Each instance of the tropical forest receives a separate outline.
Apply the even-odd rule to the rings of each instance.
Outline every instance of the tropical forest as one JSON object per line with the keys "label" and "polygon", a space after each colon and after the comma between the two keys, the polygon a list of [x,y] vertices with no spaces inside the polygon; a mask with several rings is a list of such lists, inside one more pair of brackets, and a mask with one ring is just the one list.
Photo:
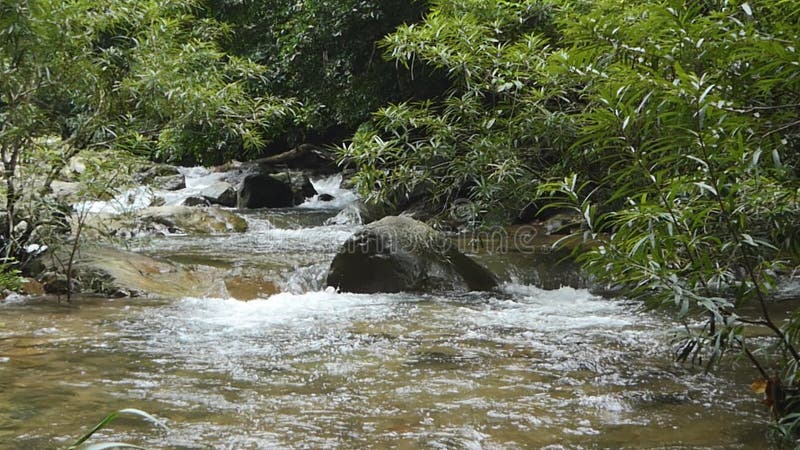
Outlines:
{"label": "tropical forest", "polygon": [[800,0],[0,0],[0,449],[545,449],[632,448],[800,449]]}

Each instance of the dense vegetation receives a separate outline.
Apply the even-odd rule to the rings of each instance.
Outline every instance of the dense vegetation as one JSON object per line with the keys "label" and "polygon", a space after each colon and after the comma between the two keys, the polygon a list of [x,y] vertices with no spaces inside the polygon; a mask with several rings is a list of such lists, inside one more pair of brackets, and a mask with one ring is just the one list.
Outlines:
{"label": "dense vegetation", "polygon": [[[482,220],[505,223],[529,205],[575,209],[582,221],[580,259],[599,280],[626,288],[626,295],[673,309],[687,326],[677,350],[678,358],[713,364],[730,350],[745,354],[764,378],[771,407],[788,434],[797,422],[792,397],[800,364],[800,314],[781,324],[767,308],[778,282],[800,264],[800,119],[800,6],[790,1],[699,0],[695,1],[439,0],[432,2],[351,0],[291,2],[253,1],[2,0],[0,7],[0,129],[7,210],[2,284],[13,285],[12,260],[25,243],[18,230],[21,181],[41,167],[29,164],[34,155],[47,155],[52,174],[81,149],[114,149],[158,160],[214,162],[246,158],[305,141],[338,146],[341,162],[355,168],[354,182],[369,201],[395,203],[420,195],[439,210],[459,199],[469,199]],[[744,325],[768,328],[773,340],[746,340]],[[45,190],[51,175],[38,173]]]}
{"label": "dense vegetation", "polygon": [[[791,2],[626,2],[498,2],[439,1],[422,25],[401,27],[382,41],[388,55],[412,71],[425,64],[447,71],[453,83],[445,96],[422,102],[406,102],[381,108],[372,122],[363,126],[341,153],[361,167],[356,179],[363,192],[377,200],[395,200],[423,186],[434,199],[447,203],[462,196],[471,199],[485,218],[505,220],[532,200],[575,209],[584,223],[583,235],[592,243],[579,251],[579,258],[598,279],[626,287],[626,295],[673,308],[687,326],[677,351],[679,359],[712,364],[731,348],[744,353],[762,374],[770,406],[778,418],[796,409],[786,391],[793,391],[800,358],[800,320],[796,314],[785,326],[772,319],[767,302],[780,277],[797,268],[800,181],[797,170],[800,97],[799,21],[800,9]],[[744,324],[763,326],[774,334],[774,342],[747,341],[742,333]],[[789,415],[783,431],[796,426],[796,416]]]}
{"label": "dense vegetation", "polygon": [[443,83],[430,77],[415,79],[395,70],[394,64],[385,60],[375,43],[400,24],[418,22],[426,8],[424,2],[405,0],[350,0],[297,2],[293,1],[246,1],[216,0],[209,3],[209,13],[229,24],[234,31],[235,39],[226,40],[225,45],[229,52],[252,59],[265,67],[258,92],[301,100],[303,106],[296,127],[286,129],[282,141],[291,145],[306,142],[329,143],[333,140],[346,138],[375,110],[391,101],[398,101],[412,96],[438,93]]}
{"label": "dense vegetation", "polygon": [[[250,82],[259,78],[264,69],[251,61],[224,54],[216,42],[229,30],[224,24],[208,19],[198,19],[196,2],[86,1],[7,1],[0,3],[0,139],[7,215],[3,227],[5,261],[26,256],[22,249],[33,234],[44,235],[53,224],[52,206],[37,202],[69,158],[82,150],[125,150],[155,158],[178,159],[189,153],[199,159],[226,153],[235,144],[246,152],[258,150],[286,120],[291,120],[296,103],[292,100],[250,95]],[[110,161],[111,167],[126,167]]]}

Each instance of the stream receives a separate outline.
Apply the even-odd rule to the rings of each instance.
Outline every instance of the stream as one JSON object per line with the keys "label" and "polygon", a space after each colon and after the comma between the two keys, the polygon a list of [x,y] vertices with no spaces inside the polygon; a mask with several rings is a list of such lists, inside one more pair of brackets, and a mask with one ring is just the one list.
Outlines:
{"label": "stream", "polygon": [[[336,177],[316,181],[318,191],[334,194],[333,203],[312,199],[294,209],[239,211],[249,223],[248,232],[199,236],[168,236],[136,240],[132,245],[139,252],[181,264],[214,266],[251,280],[257,277],[276,285],[281,292],[248,301],[236,300],[220,285],[220,294],[203,297],[111,299],[82,297],[71,306],[52,298],[18,297],[0,303],[0,449],[65,448],[109,412],[123,408],[141,408],[166,422],[166,431],[136,419],[119,419],[91,441],[114,440],[159,449],[366,449],[765,448],[769,414],[748,386],[756,374],[743,362],[714,374],[673,362],[668,333],[677,325],[659,314],[644,312],[623,299],[607,300],[575,288],[537,289],[516,255],[478,254],[475,258],[503,274],[505,282],[496,292],[457,294],[341,294],[325,288],[326,269],[338,248],[361,224],[351,205],[356,196],[340,187]],[[187,190],[165,200],[175,203],[218,175],[187,168]],[[99,211],[111,206],[98,203],[84,206]],[[132,208],[146,203],[130,196]]]}

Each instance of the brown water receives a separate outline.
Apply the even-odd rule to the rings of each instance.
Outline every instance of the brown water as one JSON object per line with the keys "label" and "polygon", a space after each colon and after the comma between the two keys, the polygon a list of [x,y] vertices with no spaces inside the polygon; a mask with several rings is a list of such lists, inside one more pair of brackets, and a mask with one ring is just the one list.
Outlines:
{"label": "brown water", "polygon": [[18,299],[0,303],[0,449],[64,448],[108,412],[122,408],[142,408],[167,422],[166,432],[135,420],[120,420],[97,437],[165,449],[382,448],[411,449],[626,448],[764,448],[768,415],[747,386],[754,374],[746,365],[718,376],[672,363],[667,342],[671,325],[665,318],[635,311],[634,305],[595,297],[580,289],[539,290],[518,278],[496,293],[426,296],[406,294],[354,295],[322,291],[324,269],[336,248],[356,227],[322,225],[315,213],[281,212],[281,221],[261,215],[250,215],[251,231],[243,235],[165,238],[140,243],[139,250],[177,261],[212,264],[238,274],[262,273],[288,292],[248,302],[222,298],[80,299],[73,305],[57,304],[54,299]]}

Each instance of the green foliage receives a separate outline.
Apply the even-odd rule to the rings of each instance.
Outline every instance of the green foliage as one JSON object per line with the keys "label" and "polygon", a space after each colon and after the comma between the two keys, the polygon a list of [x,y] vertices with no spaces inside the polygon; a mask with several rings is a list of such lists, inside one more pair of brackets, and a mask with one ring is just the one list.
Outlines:
{"label": "green foliage", "polygon": [[[800,360],[800,315],[782,323],[773,318],[767,305],[780,277],[790,273],[800,261],[797,224],[800,219],[800,184],[797,161],[800,68],[795,50],[800,43],[796,30],[798,15],[785,1],[762,2],[756,7],[744,2],[635,2],[620,10],[617,2],[584,4],[560,20],[570,51],[562,57],[565,72],[580,80],[587,105],[578,118],[582,135],[573,145],[573,151],[598,162],[599,169],[578,174],[586,182],[580,186],[575,175],[540,187],[543,193],[558,193],[585,218],[585,232],[594,244],[578,257],[599,280],[628,287],[627,295],[647,301],[652,306],[672,308],[688,326],[676,353],[679,359],[714,364],[727,350],[743,352],[766,379],[776,380],[783,397],[795,391]],[[775,336],[770,343],[745,338],[745,326],[763,326]],[[774,414],[779,417],[795,411],[788,401],[767,397]]]}
{"label": "green foliage", "polygon": [[0,263],[0,291],[8,290],[13,292],[19,290],[22,285],[22,281],[19,270],[15,268],[15,261],[11,260],[11,261]]}
{"label": "green foliage", "polygon": [[342,160],[353,162],[360,170],[355,179],[359,189],[373,201],[397,201],[422,186],[437,200],[445,202],[461,197],[469,197],[485,215],[501,215],[510,208],[522,207],[529,200],[542,171],[558,165],[575,136],[576,126],[571,114],[578,112],[568,87],[552,71],[549,59],[554,50],[554,20],[558,7],[549,2],[462,1],[442,0],[435,3],[423,24],[403,26],[382,41],[388,55],[413,72],[430,68],[447,73],[453,85],[447,93],[434,101],[400,103],[377,111],[374,122],[361,127],[350,144],[341,148]]}
{"label": "green foliage", "polygon": [[114,442],[109,442],[84,445],[94,434],[110,425],[114,421],[122,415],[133,415],[144,419],[162,428],[166,429],[166,427],[162,422],[146,412],[141,410],[131,408],[127,408],[113,412],[109,414],[89,431],[70,446],[68,450],[99,450],[117,448],[123,448],[144,449],[141,447],[129,444]]}
{"label": "green foliage", "polygon": [[158,157],[171,160],[191,153],[201,157],[215,155],[227,147],[252,151],[264,144],[281,124],[291,119],[295,102],[271,97],[255,98],[249,94],[249,85],[260,77],[263,68],[247,60],[225,55],[216,42],[229,33],[227,27],[212,20],[196,18],[197,2],[190,0],[161,2],[151,1],[101,1],[75,0],[62,2],[28,0],[3,2],[1,54],[3,75],[0,90],[4,123],[1,138],[5,142],[54,134],[63,136],[71,146],[81,148],[91,145],[106,147],[112,144],[125,144],[134,149],[152,149]]}
{"label": "green foliage", "polygon": [[[676,356],[713,365],[726,351],[742,351],[767,380],[780,373],[777,384],[786,396],[796,388],[800,340],[800,314],[783,323],[773,318],[767,307],[778,280],[800,265],[800,177],[800,120],[799,8],[793,3],[777,0],[752,3],[741,1],[471,1],[439,0],[422,24],[402,27],[382,41],[389,56],[412,72],[424,67],[447,72],[453,87],[443,97],[424,102],[407,102],[383,108],[340,151],[341,158],[358,166],[357,185],[371,200],[397,200],[421,188],[445,203],[466,195],[485,212],[514,210],[539,194],[557,206],[574,208],[585,220],[584,236],[591,241],[579,258],[600,281],[626,286],[628,294],[653,306],[673,308],[687,326]],[[765,326],[775,338],[767,345],[745,339],[744,326]],[[771,406],[777,417],[792,412],[788,403],[774,399]]]}
{"label": "green foliage", "polygon": [[424,86],[412,86],[395,72],[393,65],[384,61],[375,43],[400,24],[419,20],[425,3],[412,0],[359,0],[261,1],[215,0],[209,3],[209,11],[232,27],[235,36],[227,41],[226,48],[236,54],[248,57],[264,65],[262,89],[274,95],[299,98],[303,103],[303,128],[294,129],[289,138],[298,141],[326,134],[340,128],[353,130],[376,109],[391,100],[397,100],[408,94],[412,87],[416,89]]}
{"label": "green foliage", "polygon": [[4,229],[6,258],[18,254],[23,242],[14,235],[17,222],[24,220],[17,202],[35,191],[24,192],[23,184],[32,180],[24,175],[23,166],[31,162],[30,154],[47,138],[60,137],[49,176],[34,180],[46,189],[65,162],[81,150],[121,149],[159,159],[176,160],[189,156],[201,161],[217,162],[224,157],[253,155],[293,120],[299,104],[295,100],[252,95],[252,85],[258,82],[264,68],[246,59],[225,55],[218,42],[230,33],[224,24],[198,17],[198,0],[143,1],[135,0],[1,0],[0,5],[0,141],[7,212]]}

